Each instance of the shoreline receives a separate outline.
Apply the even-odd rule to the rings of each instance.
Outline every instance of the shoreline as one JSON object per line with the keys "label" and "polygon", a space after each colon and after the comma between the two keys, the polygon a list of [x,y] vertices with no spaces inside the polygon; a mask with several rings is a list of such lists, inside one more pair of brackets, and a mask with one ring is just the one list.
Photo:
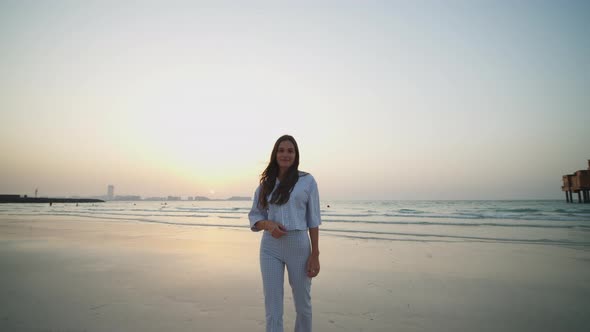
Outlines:
{"label": "shoreline", "polygon": [[[109,220],[89,220],[75,217],[51,216],[12,217],[0,215],[0,295],[1,308],[5,308],[0,324],[0,330],[23,331],[214,331],[223,330],[264,331],[264,309],[258,259],[260,234],[237,228],[191,227],[133,222],[125,223]],[[553,331],[559,330],[586,331],[590,325],[586,310],[590,296],[590,254],[588,250],[536,244],[410,242],[344,238],[325,234],[320,236],[321,274],[312,281],[312,299],[314,311],[314,330],[319,331]],[[285,281],[285,332],[293,329],[294,312],[290,288]]]}

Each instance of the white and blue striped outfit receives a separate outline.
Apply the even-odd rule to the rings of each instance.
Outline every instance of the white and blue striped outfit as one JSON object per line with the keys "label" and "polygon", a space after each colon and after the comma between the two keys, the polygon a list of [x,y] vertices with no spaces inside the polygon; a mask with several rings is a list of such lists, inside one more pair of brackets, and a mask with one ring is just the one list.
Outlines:
{"label": "white and blue striped outfit", "polygon": [[[300,172],[298,181],[291,192],[289,200],[283,205],[269,204],[267,209],[263,209],[258,206],[258,201],[261,188],[260,185],[255,192],[252,209],[249,214],[250,226],[253,231],[257,231],[255,223],[261,220],[271,220],[281,224],[286,228],[287,234],[278,239],[273,238],[270,232],[265,231],[262,237],[260,249],[260,264],[265,298],[266,320],[266,332],[283,332],[283,296],[284,268],[287,267],[289,282],[291,286],[297,315],[295,325],[295,332],[312,332],[311,279],[307,276],[306,265],[311,249],[307,228],[317,228],[321,223],[318,188],[315,180],[311,174]],[[279,184],[279,179],[275,185],[274,192]],[[268,201],[272,194],[267,197]]]}

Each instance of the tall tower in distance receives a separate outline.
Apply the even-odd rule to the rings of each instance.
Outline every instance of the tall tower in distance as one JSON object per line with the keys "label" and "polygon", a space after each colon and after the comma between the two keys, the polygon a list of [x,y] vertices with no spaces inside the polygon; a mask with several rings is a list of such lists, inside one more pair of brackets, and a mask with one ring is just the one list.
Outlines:
{"label": "tall tower in distance", "polygon": [[112,185],[108,185],[107,198],[109,200],[113,200],[114,196],[114,186]]}

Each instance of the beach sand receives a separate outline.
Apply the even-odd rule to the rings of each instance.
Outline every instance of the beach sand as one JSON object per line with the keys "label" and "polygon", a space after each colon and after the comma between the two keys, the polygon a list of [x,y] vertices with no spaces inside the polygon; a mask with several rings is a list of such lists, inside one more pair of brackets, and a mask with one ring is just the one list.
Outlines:
{"label": "beach sand", "polygon": [[[245,229],[180,226],[134,222],[117,222],[69,217],[29,217],[0,216],[0,331],[264,331],[264,310],[258,258],[260,235]],[[345,238],[330,235],[325,232],[320,238],[322,272],[313,282],[314,331],[590,331],[590,251],[586,248],[569,248],[551,245],[474,242],[455,243]],[[285,331],[293,331],[294,312],[290,287],[285,283]]]}

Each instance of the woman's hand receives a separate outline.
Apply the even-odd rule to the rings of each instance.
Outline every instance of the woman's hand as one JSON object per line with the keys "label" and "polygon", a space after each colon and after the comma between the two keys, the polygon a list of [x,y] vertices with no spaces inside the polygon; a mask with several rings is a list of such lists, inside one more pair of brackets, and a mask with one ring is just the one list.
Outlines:
{"label": "woman's hand", "polygon": [[287,232],[286,228],[281,224],[271,220],[265,220],[257,222],[256,226],[257,228],[262,230],[269,231],[273,237],[278,239],[279,238],[286,234]]}
{"label": "woman's hand", "polygon": [[319,273],[320,272],[320,268],[319,255],[310,254],[310,255],[307,262],[307,276],[310,278],[316,277]]}
{"label": "woman's hand", "polygon": [[267,229],[271,234],[273,237],[277,239],[281,237],[287,233],[287,231],[285,227],[281,224],[273,221],[269,221],[269,229]]}

